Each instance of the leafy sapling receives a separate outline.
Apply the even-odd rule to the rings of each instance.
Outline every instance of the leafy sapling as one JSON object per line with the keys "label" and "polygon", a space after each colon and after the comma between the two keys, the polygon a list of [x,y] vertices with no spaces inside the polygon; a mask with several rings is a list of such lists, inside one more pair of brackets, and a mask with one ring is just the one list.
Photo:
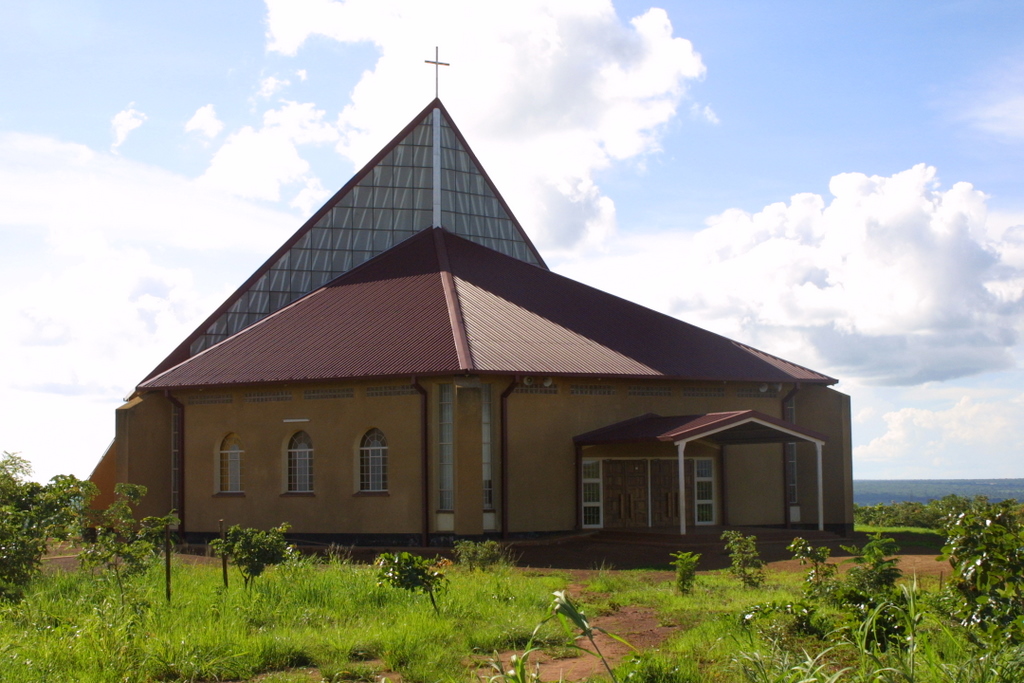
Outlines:
{"label": "leafy sapling", "polygon": [[216,553],[229,556],[242,575],[244,585],[247,589],[253,580],[261,575],[267,567],[284,562],[290,555],[292,551],[285,538],[285,534],[291,526],[285,523],[277,527],[264,531],[253,528],[247,528],[235,525],[228,529],[224,540],[216,539],[209,543]]}
{"label": "leafy sapling", "polygon": [[672,563],[676,570],[676,586],[680,594],[688,594],[692,591],[696,576],[696,570],[701,557],[700,553],[687,552],[679,551],[670,555],[673,559]]}
{"label": "leafy sapling", "polygon": [[447,579],[441,569],[441,559],[430,560],[404,551],[397,554],[383,553],[374,561],[378,569],[378,586],[388,585],[413,592],[427,593],[436,614],[440,613],[434,594],[443,591],[447,584]]}
{"label": "leafy sapling", "polygon": [[745,536],[737,531],[729,530],[724,532],[721,537],[729,554],[731,563],[730,572],[733,576],[741,581],[744,586],[751,588],[761,587],[766,578],[765,563],[761,559],[756,546],[756,535]]}

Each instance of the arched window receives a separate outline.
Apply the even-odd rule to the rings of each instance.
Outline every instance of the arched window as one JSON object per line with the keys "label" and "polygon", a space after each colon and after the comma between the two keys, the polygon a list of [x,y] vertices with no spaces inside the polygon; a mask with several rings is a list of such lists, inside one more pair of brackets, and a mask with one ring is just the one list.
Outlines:
{"label": "arched window", "polygon": [[288,452],[287,491],[292,492],[313,492],[313,445],[310,436],[303,430],[293,435],[289,441]]}
{"label": "arched window", "polygon": [[367,432],[362,439],[360,450],[360,491],[386,491],[388,487],[387,468],[387,442],[385,436],[381,430],[374,428]]}
{"label": "arched window", "polygon": [[242,492],[242,457],[244,452],[241,446],[241,439],[235,434],[229,434],[222,442],[219,453],[219,473],[218,492]]}

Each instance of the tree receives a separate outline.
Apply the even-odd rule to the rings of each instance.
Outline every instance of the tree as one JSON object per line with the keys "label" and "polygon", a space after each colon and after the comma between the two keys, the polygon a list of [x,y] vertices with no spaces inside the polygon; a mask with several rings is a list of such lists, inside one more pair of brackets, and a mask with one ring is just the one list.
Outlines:
{"label": "tree", "polygon": [[27,460],[17,454],[4,451],[0,457],[0,597],[17,598],[24,587],[37,573],[49,539],[64,540],[80,533],[87,504],[98,493],[94,484],[68,475],[58,475],[45,485],[30,481],[31,468]]}
{"label": "tree", "polygon": [[92,511],[92,520],[95,530],[95,540],[87,544],[79,558],[83,567],[103,567],[114,575],[123,604],[125,593],[125,579],[140,574],[146,570],[158,556],[165,527],[178,521],[173,512],[163,517],[147,517],[137,522],[134,517],[133,506],[137,506],[148,490],[145,486],[127,483],[117,483],[115,487],[115,500],[106,510]]}
{"label": "tree", "polygon": [[253,528],[243,528],[236,524],[228,529],[224,540],[217,539],[209,543],[217,554],[229,556],[242,574],[244,584],[247,589],[252,580],[261,575],[268,566],[279,564],[285,561],[289,556],[291,549],[285,538],[285,534],[291,526],[286,523],[265,531]]}

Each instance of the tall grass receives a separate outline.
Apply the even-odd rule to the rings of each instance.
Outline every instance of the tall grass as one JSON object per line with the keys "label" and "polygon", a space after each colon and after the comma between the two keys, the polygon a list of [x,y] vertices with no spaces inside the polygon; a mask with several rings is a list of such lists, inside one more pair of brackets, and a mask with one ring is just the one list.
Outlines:
{"label": "tall grass", "polygon": [[39,578],[21,603],[0,605],[0,680],[13,682],[72,680],[86,682],[172,680],[244,680],[264,673],[309,665],[333,672],[392,670],[408,681],[434,681],[441,677],[464,679],[467,653],[487,653],[519,646],[546,613],[552,591],[564,586],[559,578],[536,577],[529,579],[508,569],[489,573],[452,571],[452,588],[439,599],[440,615],[435,615],[426,597],[376,585],[373,568],[337,563],[323,566],[300,560],[270,570],[247,590],[240,586],[224,591],[216,568],[175,564],[173,601],[169,606],[163,598],[160,572],[155,570],[129,586],[124,606],[110,582],[85,572],[56,573]]}
{"label": "tall grass", "polygon": [[[290,670],[316,666],[326,681],[375,681],[382,672],[395,671],[408,682],[473,681],[477,665],[484,671],[492,653],[526,648],[535,626],[550,614],[551,592],[565,588],[570,577],[499,567],[487,572],[448,568],[450,588],[437,599],[441,614],[435,614],[426,595],[378,586],[375,568],[338,562],[321,565],[302,560],[271,568],[246,591],[239,583],[224,591],[217,567],[174,564],[174,601],[167,605],[159,569],[128,583],[123,605],[116,587],[101,574],[59,572],[43,576],[29,587],[22,603],[0,603],[0,682],[51,681],[111,682],[234,680],[299,680]],[[779,682],[1024,683],[1024,648],[1007,646],[987,649],[951,619],[942,594],[910,583],[863,622],[850,622],[848,615],[818,604],[814,629],[806,630],[784,609],[767,609],[755,619],[743,620],[753,605],[790,605],[804,599],[801,574],[768,572],[766,583],[756,588],[745,587],[725,572],[699,573],[691,593],[679,594],[668,574],[604,570],[589,577],[578,596],[590,615],[612,614],[629,605],[655,609],[660,625],[669,629],[667,640],[625,659],[615,671],[622,683]],[[872,618],[904,625],[900,639],[885,641],[869,636]],[[551,622],[532,644],[565,650],[564,633]]]}

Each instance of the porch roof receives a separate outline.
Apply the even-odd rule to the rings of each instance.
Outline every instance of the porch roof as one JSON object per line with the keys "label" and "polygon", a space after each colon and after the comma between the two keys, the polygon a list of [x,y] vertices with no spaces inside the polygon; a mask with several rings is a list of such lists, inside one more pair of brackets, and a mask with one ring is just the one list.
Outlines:
{"label": "porch roof", "polygon": [[782,443],[797,441],[823,443],[828,439],[822,434],[754,410],[744,410],[681,416],[665,416],[649,413],[575,436],[573,441],[580,446],[619,443],[660,442],[678,442],[702,439],[723,445]]}

